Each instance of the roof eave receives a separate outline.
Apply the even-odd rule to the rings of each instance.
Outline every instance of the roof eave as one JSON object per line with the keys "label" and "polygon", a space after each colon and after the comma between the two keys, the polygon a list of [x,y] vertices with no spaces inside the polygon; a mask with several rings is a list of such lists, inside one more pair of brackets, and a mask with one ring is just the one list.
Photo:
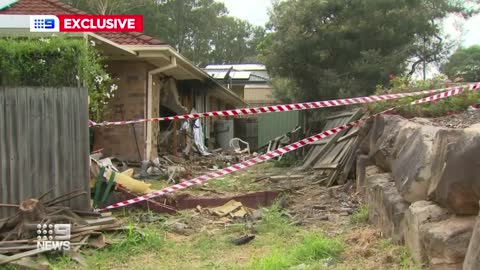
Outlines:
{"label": "roof eave", "polygon": [[229,97],[231,102],[235,103],[234,106],[238,107],[249,106],[246,102],[232,91],[226,88],[200,68],[195,65],[182,55],[177,52],[174,48],[169,45],[124,45],[125,48],[136,52],[140,55],[151,57],[165,57],[165,53],[169,54],[169,56],[175,56],[177,59],[177,63],[183,67],[181,68],[188,70],[188,72],[192,73],[198,76],[198,79],[202,81],[209,81],[213,83],[218,87]]}
{"label": "roof eave", "polygon": [[135,56],[138,54],[134,51],[129,49],[124,46],[114,42],[109,39],[103,37],[95,33],[89,32],[84,34],[87,36],[89,36],[101,41],[116,48],[124,51],[125,52]]}

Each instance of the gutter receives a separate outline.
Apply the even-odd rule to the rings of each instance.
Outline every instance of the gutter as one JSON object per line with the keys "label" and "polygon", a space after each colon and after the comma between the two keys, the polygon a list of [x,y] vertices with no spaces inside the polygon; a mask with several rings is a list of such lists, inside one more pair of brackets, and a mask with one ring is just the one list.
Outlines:
{"label": "gutter", "polygon": [[[147,96],[147,117],[145,118],[151,119],[153,116],[153,106],[152,102],[153,96],[153,76],[166,71],[177,67],[177,60],[175,56],[170,56],[170,64],[166,66],[160,68],[154,69],[148,72],[147,91],[148,91]],[[145,160],[150,162],[151,158],[152,142],[151,143],[153,129],[152,122],[148,120],[147,124],[146,136],[146,147]]]}
{"label": "gutter", "polygon": [[17,0],[8,0],[0,2],[0,10],[6,9],[9,8],[9,7],[19,1]]}

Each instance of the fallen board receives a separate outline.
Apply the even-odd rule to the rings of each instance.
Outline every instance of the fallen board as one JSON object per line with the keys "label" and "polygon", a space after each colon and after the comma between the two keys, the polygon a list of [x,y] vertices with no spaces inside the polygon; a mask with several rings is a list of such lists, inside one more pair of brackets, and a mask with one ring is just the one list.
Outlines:
{"label": "fallen board", "polygon": [[[318,160],[313,167],[315,169],[324,177],[328,177],[327,183],[327,187],[332,186],[339,178],[346,179],[344,168],[351,156],[355,154],[351,149],[356,149],[358,129],[358,127],[353,127],[342,137],[327,151]],[[331,164],[335,164],[335,166],[330,166]]]}
{"label": "fallen board", "polygon": [[14,254],[16,255],[8,256],[4,256],[0,257],[0,265],[9,263],[20,259],[23,258],[39,254],[49,251],[47,249],[43,250],[44,249],[34,249],[25,252]]}

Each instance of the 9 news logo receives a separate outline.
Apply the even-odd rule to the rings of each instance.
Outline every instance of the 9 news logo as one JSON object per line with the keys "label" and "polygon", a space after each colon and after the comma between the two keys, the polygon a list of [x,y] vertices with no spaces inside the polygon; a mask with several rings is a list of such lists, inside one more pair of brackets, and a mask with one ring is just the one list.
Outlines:
{"label": "9 news logo", "polygon": [[59,32],[59,27],[60,25],[59,20],[57,16],[49,15],[37,15],[33,16],[30,16],[30,31],[33,32]]}
{"label": "9 news logo", "polygon": [[70,240],[71,238],[71,224],[48,224],[37,224],[37,249],[42,250],[70,250],[71,246]]}

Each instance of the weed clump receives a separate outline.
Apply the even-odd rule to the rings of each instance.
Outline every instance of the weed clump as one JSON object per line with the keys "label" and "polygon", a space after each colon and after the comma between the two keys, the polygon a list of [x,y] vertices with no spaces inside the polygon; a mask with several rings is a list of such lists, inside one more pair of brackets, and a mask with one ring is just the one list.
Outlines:
{"label": "weed clump", "polygon": [[356,225],[368,223],[369,213],[368,208],[367,206],[363,206],[357,210],[351,217],[351,223]]}
{"label": "weed clump", "polygon": [[292,233],[296,230],[295,226],[291,225],[287,216],[281,212],[280,206],[278,204],[274,204],[272,207],[263,209],[262,212],[262,218],[261,222],[257,225],[257,229],[259,233],[273,233],[282,236],[287,236]]}

